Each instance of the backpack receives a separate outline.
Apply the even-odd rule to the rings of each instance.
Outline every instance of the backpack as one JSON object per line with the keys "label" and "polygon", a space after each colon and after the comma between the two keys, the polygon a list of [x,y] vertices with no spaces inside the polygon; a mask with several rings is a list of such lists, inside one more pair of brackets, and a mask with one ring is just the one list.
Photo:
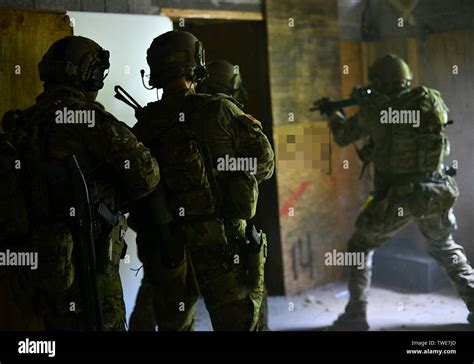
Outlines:
{"label": "backpack", "polygon": [[4,274],[9,283],[9,288],[16,304],[25,312],[32,309],[36,312],[50,309],[43,296],[47,292],[55,296],[62,293],[71,286],[75,278],[75,272],[73,262],[73,237],[68,225],[51,221],[47,224],[40,222],[50,219],[53,201],[51,201],[48,186],[50,179],[56,177],[44,158],[44,148],[45,136],[52,124],[50,117],[44,118],[51,109],[51,104],[41,103],[23,111],[8,111],[3,118],[3,126],[6,133],[0,136],[0,223],[2,227],[0,234],[0,249],[9,248],[20,251],[26,248],[30,251],[37,252],[39,269],[33,273],[29,268],[20,266],[15,269],[0,269],[0,275]]}
{"label": "backpack", "polygon": [[416,113],[419,117],[418,124],[389,124],[381,126],[385,133],[384,139],[375,140],[376,148],[374,155],[374,163],[379,171],[394,174],[412,174],[429,173],[438,170],[449,149],[449,143],[446,137],[444,128],[447,124],[447,113],[448,109],[444,103],[438,91],[424,87],[418,87],[384,103],[376,109],[377,113],[375,117],[376,123],[381,123],[378,111],[391,108],[400,113]]}
{"label": "backpack", "polygon": [[168,107],[160,101],[151,103],[144,109],[144,113],[138,118],[139,124],[152,124],[154,138],[153,145],[149,145],[160,166],[165,189],[168,196],[168,204],[172,215],[180,219],[192,220],[198,217],[213,215],[216,211],[217,204],[212,186],[213,181],[212,170],[206,146],[199,142],[198,138],[194,136],[185,123],[179,121],[180,112],[190,115],[198,100],[188,100],[182,107]]}
{"label": "backpack", "polygon": [[[244,172],[226,173],[219,172],[213,162],[208,145],[197,136],[189,126],[189,122],[179,122],[179,115],[182,111],[188,120],[193,119],[212,102],[225,99],[235,103],[234,98],[221,94],[210,95],[204,94],[193,94],[185,97],[183,104],[170,107],[161,101],[150,103],[137,115],[138,122],[133,130],[142,141],[151,149],[159,164],[170,210],[174,216],[182,220],[192,220],[212,216],[228,217],[244,219],[251,219],[255,214],[258,195],[258,182],[254,176]],[[248,122],[249,117],[242,114],[242,122]]]}
{"label": "backpack", "polygon": [[18,151],[9,140],[6,134],[0,134],[0,226],[2,227],[0,231],[0,240],[12,240],[20,238],[24,236],[28,233],[29,227],[28,213],[24,191],[22,185],[21,169],[22,165]]}
{"label": "backpack", "polygon": [[0,135],[0,225],[2,229],[0,233],[0,240],[11,240],[24,238],[30,232],[31,222],[31,216],[47,216],[48,211],[47,182],[41,173],[38,173],[38,167],[42,158],[42,147],[39,122],[28,123],[38,111],[38,107],[33,107],[24,111],[7,111],[2,120],[2,124],[6,132]]}

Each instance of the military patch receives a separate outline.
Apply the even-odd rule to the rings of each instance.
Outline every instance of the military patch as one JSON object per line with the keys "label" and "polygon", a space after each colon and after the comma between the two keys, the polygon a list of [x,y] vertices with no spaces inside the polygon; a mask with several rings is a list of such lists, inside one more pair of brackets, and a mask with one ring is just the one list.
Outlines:
{"label": "military patch", "polygon": [[253,126],[256,125],[260,127],[261,129],[262,125],[261,122],[249,114],[244,114],[239,116],[238,115],[238,119],[243,121]]}

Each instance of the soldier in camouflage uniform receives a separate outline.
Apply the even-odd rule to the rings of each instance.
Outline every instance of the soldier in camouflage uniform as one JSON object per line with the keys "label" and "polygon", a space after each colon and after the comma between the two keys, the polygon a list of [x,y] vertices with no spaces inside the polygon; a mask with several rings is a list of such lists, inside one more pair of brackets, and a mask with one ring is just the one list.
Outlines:
{"label": "soldier in camouflage uniform", "polygon": [[[206,67],[209,73],[209,77],[199,84],[196,89],[198,93],[204,93],[211,94],[222,93],[233,97],[236,101],[240,103],[240,108],[243,109],[248,100],[248,95],[243,85],[243,82],[239,68],[226,60],[213,60],[206,63]],[[267,292],[265,291],[264,298],[260,312],[259,326],[261,331],[269,331],[268,322]]]}
{"label": "soldier in camouflage uniform", "polygon": [[[373,145],[370,157],[374,167],[374,190],[356,221],[354,233],[348,243],[348,252],[364,253],[365,268],[351,267],[349,282],[350,298],[345,310],[334,323],[333,330],[369,330],[366,315],[367,298],[371,279],[373,250],[381,245],[409,222],[414,221],[427,240],[430,254],[445,268],[470,312],[474,312],[474,272],[466,258],[463,248],[454,242],[452,235],[456,227],[453,205],[459,193],[454,179],[444,166],[443,161],[449,150],[449,144],[444,131],[447,121],[447,108],[438,91],[423,86],[411,89],[412,74],[407,64],[395,55],[389,54],[376,61],[369,69],[369,78],[373,87],[373,95],[361,105],[358,113],[347,119],[339,112],[332,113],[328,121],[337,145],[345,146],[365,137],[370,137]],[[385,111],[396,111],[399,118],[387,119]],[[409,115],[413,115],[413,121],[402,120],[400,115]],[[467,320],[472,321],[472,313]]]}
{"label": "soldier in camouflage uniform", "polygon": [[[159,181],[158,165],[148,149],[138,141],[126,125],[107,112],[102,105],[94,101],[103,83],[109,64],[109,53],[89,38],[70,36],[53,43],[39,64],[40,78],[44,83],[44,92],[37,97],[36,104],[24,111],[10,112],[4,116],[4,127],[26,164],[34,158],[39,158],[50,171],[62,171],[65,158],[75,154],[89,187],[94,220],[94,239],[96,254],[99,295],[102,305],[104,330],[124,330],[125,309],[119,272],[119,262],[125,251],[124,233],[127,228],[125,218],[119,212],[126,212],[129,203],[150,193]],[[39,258],[38,269],[31,276],[29,302],[33,302],[43,318],[46,330],[89,330],[95,328],[87,327],[81,273],[81,255],[72,223],[75,215],[70,213],[72,206],[70,185],[62,182],[61,174],[44,176],[40,173],[27,168],[28,175],[31,179],[30,212],[31,231],[30,235],[31,249],[38,251]],[[57,118],[63,112],[85,111],[94,117],[92,124],[72,118]],[[37,132],[40,156],[33,156],[29,136],[33,130]],[[99,206],[117,217],[117,221],[107,220],[98,211]],[[41,185],[47,186],[40,194],[36,187]],[[18,298],[27,292],[16,292]]]}
{"label": "soldier in camouflage uniform", "polygon": [[[196,90],[197,93],[213,94],[220,93],[225,94],[234,98],[236,104],[240,103],[239,107],[243,110],[244,104],[247,100],[247,93],[243,86],[242,79],[238,69],[232,64],[225,60],[214,60],[206,63],[206,68],[209,74],[207,78],[197,85]],[[147,331],[154,331],[155,323],[152,306],[152,297],[153,291],[151,286],[145,280],[141,286],[137,295],[136,303],[129,324],[130,330]],[[268,324],[267,295],[265,290],[265,294],[260,311],[259,328],[262,331],[269,331]]]}
{"label": "soldier in camouflage uniform", "polygon": [[[154,290],[154,311],[159,330],[193,330],[196,305],[199,294],[203,296],[215,330],[259,330],[258,320],[264,292],[263,273],[266,251],[265,246],[257,252],[247,246],[246,221],[255,214],[259,182],[271,178],[274,168],[274,154],[259,121],[246,114],[226,95],[195,94],[195,85],[207,76],[202,45],[191,33],[172,30],[156,38],[149,47],[147,60],[151,68],[150,85],[165,89],[161,101],[148,104],[137,116],[138,122],[133,129],[137,136],[150,148],[160,164],[163,185],[172,215],[184,237],[182,257],[170,264],[162,241],[157,242],[151,221],[136,226],[138,254],[144,265],[144,279],[152,285]],[[244,170],[234,171],[219,167],[219,161],[226,157],[255,158],[256,165],[255,175]]]}
{"label": "soldier in camouflage uniform", "polygon": [[196,89],[198,93],[214,94],[219,93],[225,94],[231,96],[241,104],[243,108],[248,99],[248,95],[243,85],[243,81],[238,67],[225,60],[214,60],[206,63],[206,67],[210,75],[198,85]]}

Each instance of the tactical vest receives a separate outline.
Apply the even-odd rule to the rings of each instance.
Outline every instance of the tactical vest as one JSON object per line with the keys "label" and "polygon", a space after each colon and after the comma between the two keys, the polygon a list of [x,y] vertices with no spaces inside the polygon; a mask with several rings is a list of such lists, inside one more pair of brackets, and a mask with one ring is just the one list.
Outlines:
{"label": "tactical vest", "polygon": [[184,97],[182,104],[169,105],[162,101],[150,103],[138,117],[138,123],[150,123],[156,136],[151,145],[146,145],[151,149],[159,164],[162,178],[168,199],[168,203],[172,214],[179,219],[188,220],[216,215],[219,204],[215,184],[212,163],[207,145],[198,139],[187,125],[196,117],[193,111],[203,106],[216,98],[206,95],[190,95]]}
{"label": "tactical vest", "polygon": [[[370,107],[370,118],[373,125],[369,127],[369,135],[374,140],[375,146],[373,153],[373,160],[376,171],[383,174],[398,175],[422,174],[437,171],[442,163],[449,150],[449,144],[444,132],[447,119],[447,108],[438,91],[424,87],[420,87]],[[397,124],[396,119],[383,123],[381,111],[387,112],[386,116],[397,112],[399,119]],[[410,119],[413,123],[401,123]]]}

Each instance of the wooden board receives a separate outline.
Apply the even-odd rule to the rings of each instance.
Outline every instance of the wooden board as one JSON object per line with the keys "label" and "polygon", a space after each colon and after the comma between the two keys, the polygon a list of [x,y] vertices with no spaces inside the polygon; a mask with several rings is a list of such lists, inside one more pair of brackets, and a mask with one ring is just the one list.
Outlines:
{"label": "wooden board", "polygon": [[174,20],[177,20],[181,18],[186,19],[203,19],[226,20],[263,21],[263,14],[260,12],[240,11],[232,10],[222,10],[200,9],[191,9],[169,8],[164,7],[160,9],[160,15],[167,16]]}
{"label": "wooden board", "polygon": [[37,95],[42,91],[42,83],[39,79],[38,64],[44,54],[53,42],[72,33],[68,18],[65,13],[57,12],[17,10],[0,9],[0,88],[1,92],[0,105],[0,115],[11,109],[23,109],[33,104]]}

